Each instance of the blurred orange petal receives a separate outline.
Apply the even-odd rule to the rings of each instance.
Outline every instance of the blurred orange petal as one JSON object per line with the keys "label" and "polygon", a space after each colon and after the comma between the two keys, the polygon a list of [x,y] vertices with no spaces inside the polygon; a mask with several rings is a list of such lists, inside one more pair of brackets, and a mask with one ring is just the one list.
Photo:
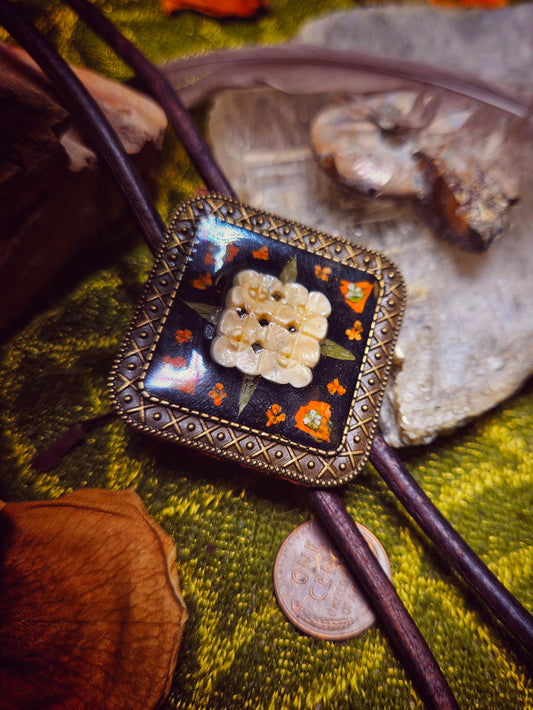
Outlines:
{"label": "blurred orange petal", "polygon": [[84,489],[55,500],[0,504],[0,667],[1,707],[8,710],[22,707],[117,710],[154,708],[168,694],[187,614],[179,586],[173,541],[148,515],[139,497],[132,491],[115,492],[97,489]]}
{"label": "blurred orange petal", "polygon": [[193,10],[208,15],[221,18],[226,17],[251,17],[267,7],[265,0],[161,0],[161,6],[164,13],[168,15],[175,11],[182,10]]}

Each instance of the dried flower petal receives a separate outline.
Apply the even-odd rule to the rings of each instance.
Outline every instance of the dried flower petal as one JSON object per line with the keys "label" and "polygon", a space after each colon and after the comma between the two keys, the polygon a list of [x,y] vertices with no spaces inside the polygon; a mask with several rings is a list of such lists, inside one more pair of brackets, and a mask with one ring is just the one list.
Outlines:
{"label": "dried flower petal", "polygon": [[168,692],[187,615],[178,582],[173,541],[148,515],[137,494],[132,491],[115,492],[96,489],[84,489],[55,500],[0,504],[0,686],[2,690],[1,707],[7,710],[24,707],[116,710],[130,708],[153,708]]}

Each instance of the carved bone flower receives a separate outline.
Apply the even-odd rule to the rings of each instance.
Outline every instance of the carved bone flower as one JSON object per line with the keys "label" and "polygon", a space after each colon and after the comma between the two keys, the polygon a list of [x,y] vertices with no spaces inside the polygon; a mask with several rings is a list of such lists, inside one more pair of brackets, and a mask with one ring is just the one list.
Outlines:
{"label": "carved bone flower", "polygon": [[211,345],[211,355],[216,362],[225,367],[235,367],[247,376],[261,376],[278,384],[290,384],[295,387],[304,387],[312,381],[312,369],[317,363],[321,354],[320,344],[326,337],[328,325],[327,319],[331,312],[331,304],[323,293],[316,291],[309,292],[302,284],[284,282],[270,275],[246,269],[238,273],[227,296],[225,307],[217,326],[217,335]]}

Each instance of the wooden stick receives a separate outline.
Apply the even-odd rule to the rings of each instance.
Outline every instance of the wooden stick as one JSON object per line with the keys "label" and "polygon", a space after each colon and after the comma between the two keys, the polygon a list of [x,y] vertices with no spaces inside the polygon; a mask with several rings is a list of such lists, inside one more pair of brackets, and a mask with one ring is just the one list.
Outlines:
{"label": "wooden stick", "polygon": [[515,635],[529,652],[533,654],[533,618],[465,542],[428,497],[409,473],[396,454],[386,442],[381,432],[377,429],[369,459],[391,490],[420,527],[454,565],[462,577],[477,593],[502,622],[509,632]]}
{"label": "wooden stick", "polygon": [[[422,84],[452,92],[503,111],[520,119],[531,120],[531,106],[527,101],[500,86],[454,69],[443,68],[397,57],[384,57],[328,47],[296,44],[288,44],[274,47],[250,46],[233,50],[219,50],[211,53],[179,59],[162,65],[160,70],[178,93],[182,86],[184,96],[188,96],[193,105],[206,99],[214,85],[209,80],[217,76],[216,87],[221,89],[249,87],[262,80],[268,85],[267,68],[277,72],[275,85],[282,89],[283,79],[277,81],[284,68],[290,69],[297,67],[301,72],[306,70],[312,75],[317,69],[328,70],[336,90],[350,92],[348,77],[353,73],[360,72],[397,79],[409,84]],[[224,82],[218,79],[224,72]],[[345,75],[346,81],[341,81],[339,77]],[[323,83],[317,90],[325,89]]]}
{"label": "wooden stick", "polygon": [[313,489],[308,494],[317,514],[329,533],[335,545],[356,575],[357,580],[385,627],[396,648],[397,654],[410,675],[417,690],[426,707],[441,710],[458,707],[443,676],[439,667],[420,632],[414,623],[387,576],[383,572],[379,563],[338,495],[329,491]]}

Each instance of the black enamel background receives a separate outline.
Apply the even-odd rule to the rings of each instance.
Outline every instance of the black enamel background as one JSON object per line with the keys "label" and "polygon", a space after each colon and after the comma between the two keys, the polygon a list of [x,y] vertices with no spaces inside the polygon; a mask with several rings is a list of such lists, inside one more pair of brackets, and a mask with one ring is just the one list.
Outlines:
{"label": "black enamel background", "polygon": [[[276,436],[304,447],[311,447],[330,455],[341,446],[344,427],[349,417],[356,385],[377,303],[376,288],[370,293],[362,313],[355,313],[346,302],[340,288],[341,280],[355,283],[365,281],[374,285],[378,280],[371,274],[210,217],[200,223],[188,261],[173,298],[165,325],[159,337],[144,378],[144,388],[148,394],[182,410],[213,416],[235,425],[247,426],[268,436]],[[331,302],[332,312],[328,320],[328,338],[352,353],[356,358],[350,361],[322,356],[313,370],[313,381],[305,388],[275,384],[260,377],[252,398],[239,415],[239,399],[244,376],[237,370],[220,366],[210,358],[210,346],[216,326],[198,314],[198,309],[186,304],[203,304],[214,308],[223,307],[226,294],[237,272],[247,269],[279,277],[283,268],[296,257],[297,281],[311,291],[322,291]],[[330,404],[331,412],[329,441],[321,440],[296,427],[295,415],[301,407],[313,401]],[[286,418],[267,427],[267,411],[276,403]],[[347,334],[357,320],[362,324],[361,340],[350,339]],[[346,390],[345,394],[331,393],[327,386],[336,379]],[[177,331],[190,331],[193,339],[178,343]],[[331,270],[326,281],[319,277],[325,270]],[[189,386],[183,386],[189,376]]]}

